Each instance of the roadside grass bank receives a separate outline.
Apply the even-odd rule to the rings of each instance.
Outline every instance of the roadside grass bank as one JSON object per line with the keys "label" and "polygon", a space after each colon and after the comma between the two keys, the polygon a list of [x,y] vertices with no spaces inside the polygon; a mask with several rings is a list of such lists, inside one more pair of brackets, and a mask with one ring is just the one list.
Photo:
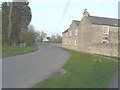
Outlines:
{"label": "roadside grass bank", "polygon": [[14,56],[23,54],[36,51],[37,50],[37,46],[33,45],[29,45],[31,46],[21,47],[8,47],[2,48],[2,56],[3,58],[6,57]]}
{"label": "roadside grass bank", "polygon": [[115,61],[108,59],[110,58],[106,58],[96,55],[92,55],[79,52],[70,50],[66,50],[71,56],[69,60],[64,64],[63,69],[65,69],[66,73],[64,75],[60,76],[54,76],[47,79],[41,82],[40,82],[33,87],[34,88],[106,88],[111,79],[113,75],[116,71],[118,66],[117,65]]}

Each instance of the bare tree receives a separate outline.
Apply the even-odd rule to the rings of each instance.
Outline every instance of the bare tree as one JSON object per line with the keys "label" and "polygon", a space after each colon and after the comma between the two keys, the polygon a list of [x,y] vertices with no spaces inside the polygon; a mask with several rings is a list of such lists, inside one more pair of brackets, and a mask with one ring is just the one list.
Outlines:
{"label": "bare tree", "polygon": [[62,42],[62,38],[60,34],[55,34],[57,35],[52,35],[51,38],[51,42],[54,43],[61,43]]}
{"label": "bare tree", "polygon": [[62,43],[62,38],[60,34],[56,34],[56,42],[58,43]]}
{"label": "bare tree", "polygon": [[41,31],[40,34],[40,41],[43,41],[41,40],[47,36],[47,34],[43,31]]}

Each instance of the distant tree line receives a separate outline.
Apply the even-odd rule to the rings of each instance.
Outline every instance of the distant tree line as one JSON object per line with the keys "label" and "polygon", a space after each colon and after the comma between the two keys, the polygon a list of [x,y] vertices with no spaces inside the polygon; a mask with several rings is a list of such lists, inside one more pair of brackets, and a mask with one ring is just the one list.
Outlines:
{"label": "distant tree line", "polygon": [[20,45],[22,43],[26,43],[24,44],[28,45],[32,44],[35,41],[36,37],[35,33],[37,32],[34,31],[34,27],[31,25],[29,25],[31,21],[32,17],[32,13],[30,7],[28,6],[29,4],[29,2],[2,2],[2,6],[1,4],[2,10],[2,42],[3,46],[13,46]]}
{"label": "distant tree line", "polygon": [[51,35],[50,40],[51,43],[62,43],[62,38],[60,34],[55,34],[57,35],[52,34],[54,35]]}
{"label": "distant tree line", "polygon": [[36,33],[37,41],[43,42],[41,41],[48,35],[43,31],[36,31]]}
{"label": "distant tree line", "polygon": [[36,35],[37,39],[37,41],[43,42],[42,41],[45,37],[50,40],[48,41],[51,43],[62,43],[62,39],[61,35],[57,33],[58,34],[52,34],[49,38],[47,35],[44,31],[37,31]]}

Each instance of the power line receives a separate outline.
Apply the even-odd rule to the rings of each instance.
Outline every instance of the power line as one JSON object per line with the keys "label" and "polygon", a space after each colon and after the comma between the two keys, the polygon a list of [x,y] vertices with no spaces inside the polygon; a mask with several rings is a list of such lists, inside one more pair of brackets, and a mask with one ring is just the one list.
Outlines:
{"label": "power line", "polygon": [[72,0],[68,0],[67,2],[64,10],[62,16],[56,29],[56,30],[60,30],[59,29],[63,21],[67,11],[70,5]]}

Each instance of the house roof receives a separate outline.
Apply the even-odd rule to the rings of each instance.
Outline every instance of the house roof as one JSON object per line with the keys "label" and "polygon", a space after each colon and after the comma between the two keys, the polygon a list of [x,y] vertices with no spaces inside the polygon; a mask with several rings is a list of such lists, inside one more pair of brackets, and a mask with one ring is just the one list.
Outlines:
{"label": "house roof", "polygon": [[[72,21],[75,22],[76,25],[78,26],[80,22],[81,21],[75,20]],[[68,32],[68,30],[70,29],[68,29],[63,32],[64,33]]]}
{"label": "house roof", "polygon": [[50,37],[46,37],[46,39],[50,40]]}
{"label": "house roof", "polygon": [[68,29],[63,32],[64,33],[68,32],[68,31]]}
{"label": "house roof", "polygon": [[81,21],[75,20],[72,21],[75,22],[76,25],[78,26],[80,22]]}
{"label": "house roof", "polygon": [[114,26],[120,26],[118,23],[118,20],[120,19],[110,18],[101,17],[93,16],[88,16],[89,21],[93,24],[107,25]]}

